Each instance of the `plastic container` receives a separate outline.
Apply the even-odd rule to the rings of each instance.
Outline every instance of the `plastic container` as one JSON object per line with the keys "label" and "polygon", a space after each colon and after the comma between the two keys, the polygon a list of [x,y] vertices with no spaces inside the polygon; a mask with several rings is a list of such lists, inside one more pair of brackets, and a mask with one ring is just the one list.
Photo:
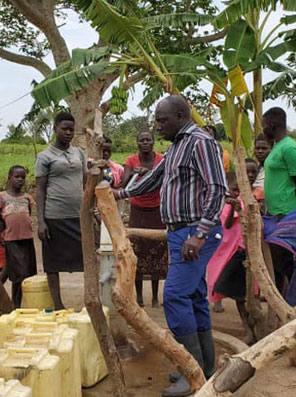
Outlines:
{"label": "plastic container", "polygon": [[0,378],[0,397],[32,397],[32,391],[30,387],[23,386],[18,380],[12,379],[7,381],[7,382],[2,378]]}
{"label": "plastic container", "polygon": [[[36,318],[41,316],[39,309],[17,309],[8,314],[2,315],[0,318],[0,347],[4,346],[3,343],[7,336],[11,334],[12,330],[18,322],[27,323],[32,323]],[[55,316],[56,315],[52,314],[50,320],[54,320]],[[47,316],[47,321],[49,321],[48,318]]]}
{"label": "plastic container", "polygon": [[52,297],[49,289],[47,277],[46,275],[36,275],[25,279],[22,283],[22,308],[36,308],[40,310],[49,307],[54,307]]}
{"label": "plastic container", "polygon": [[[47,349],[50,353],[59,357],[61,361],[60,364],[62,380],[62,397],[81,397],[81,381],[80,358],[78,342],[78,331],[74,329],[70,328],[66,325],[59,325],[56,323],[37,323],[27,324],[23,323],[24,327],[20,327],[13,330],[11,335],[4,342],[4,348],[19,347],[23,347],[41,349]],[[30,332],[26,333],[29,328]]]}
{"label": "plastic container", "polygon": [[6,380],[13,379],[19,379],[23,386],[31,387],[32,391],[32,397],[62,397],[61,384],[62,383],[60,367],[60,360],[58,356],[50,355],[46,349],[14,348],[9,348],[7,349],[0,349],[0,376]]}
{"label": "plastic container", "polygon": [[[108,372],[106,364],[98,341],[89,316],[85,308],[79,313],[68,314],[67,317],[68,325],[73,328],[77,329],[79,332],[78,336],[80,351],[81,375],[82,387],[91,387],[107,376]],[[107,307],[103,307],[105,315],[108,319],[109,316]],[[59,316],[57,316],[57,321],[59,321]],[[65,315],[61,316],[65,318]]]}

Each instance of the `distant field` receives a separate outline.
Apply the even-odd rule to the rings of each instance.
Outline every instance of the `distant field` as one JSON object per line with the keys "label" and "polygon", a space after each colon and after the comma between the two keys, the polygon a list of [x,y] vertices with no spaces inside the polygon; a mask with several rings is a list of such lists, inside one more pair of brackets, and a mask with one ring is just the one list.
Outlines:
{"label": "distant field", "polygon": [[[35,154],[33,145],[13,144],[0,144],[0,190],[4,190],[5,188],[8,172],[10,167],[14,165],[21,165],[27,168],[29,171],[27,178],[27,183],[29,187],[34,186],[35,182],[34,174],[34,170]],[[125,158],[136,152],[122,152],[118,153],[112,153],[112,160],[120,164],[124,164]],[[156,142],[155,147],[156,151],[164,152],[168,146],[168,142]],[[43,150],[48,146],[44,145],[37,145],[37,152],[41,152]]]}
{"label": "distant field", "polygon": [[[8,171],[11,166],[16,165],[21,165],[25,167],[30,171],[27,177],[27,183],[29,187],[33,187],[35,183],[34,172],[34,168],[35,156],[34,149],[32,145],[13,144],[0,144],[0,190],[4,190],[7,178]],[[130,155],[136,152],[128,152],[112,153],[112,160],[120,164],[124,164],[125,158]],[[161,141],[155,143],[155,149],[156,151],[164,153],[168,147],[170,143]],[[226,148],[231,151],[231,144],[228,142],[222,142],[222,145]],[[43,150],[48,146],[42,145],[37,145],[37,153]]]}

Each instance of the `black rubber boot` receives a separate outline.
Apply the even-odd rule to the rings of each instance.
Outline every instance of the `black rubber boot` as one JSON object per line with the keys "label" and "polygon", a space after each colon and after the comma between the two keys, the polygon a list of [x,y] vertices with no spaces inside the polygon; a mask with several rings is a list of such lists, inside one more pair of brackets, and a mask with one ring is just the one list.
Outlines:
{"label": "black rubber boot", "polygon": [[209,331],[202,332],[198,332],[198,336],[202,353],[203,361],[203,368],[206,379],[209,379],[215,372],[215,348],[211,330],[207,330]]}
{"label": "black rubber boot", "polygon": [[[197,333],[193,334],[180,337],[175,337],[178,342],[183,345],[196,360],[203,369],[203,362],[202,353]],[[164,389],[162,393],[162,397],[182,397],[189,396],[192,392],[189,384],[185,378],[181,374],[176,382],[168,388]]]}

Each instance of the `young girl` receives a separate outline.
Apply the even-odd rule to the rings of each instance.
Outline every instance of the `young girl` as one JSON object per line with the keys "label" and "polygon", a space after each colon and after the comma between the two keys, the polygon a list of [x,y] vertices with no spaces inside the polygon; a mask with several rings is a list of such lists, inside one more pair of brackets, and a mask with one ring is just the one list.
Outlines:
{"label": "young girl", "polygon": [[[230,240],[226,241],[224,245],[224,250],[229,254],[228,258],[225,254],[224,260],[221,261],[221,257],[216,257],[216,261],[220,261],[220,272],[216,272],[216,277],[212,282],[212,294],[214,298],[229,297],[235,299],[238,310],[245,329],[247,333],[245,340],[246,343],[252,343],[255,341],[253,332],[249,324],[249,316],[245,307],[246,285],[246,270],[243,263],[246,259],[246,253],[242,235],[238,211],[242,208],[242,203],[237,196],[236,198],[231,197],[226,200],[226,203],[231,206],[224,224],[224,234],[230,236]],[[258,174],[258,165],[251,159],[246,159],[246,168],[251,188]],[[261,202],[264,198],[262,189],[253,189],[253,193],[257,201]],[[236,243],[236,250],[232,250],[234,243],[234,239]],[[229,188],[232,192],[231,182]],[[223,234],[223,240],[221,245],[223,245],[224,239]],[[238,191],[237,185],[235,184],[237,190]],[[222,247],[220,246],[218,250]]]}
{"label": "young girl", "polygon": [[10,168],[8,176],[8,187],[6,191],[0,192],[0,219],[5,222],[5,227],[3,235],[5,243],[6,264],[9,279],[12,281],[12,300],[15,308],[20,307],[22,297],[21,284],[24,279],[37,273],[36,268],[36,259],[32,233],[31,212],[31,208],[34,202],[33,198],[29,194],[21,192],[25,183],[26,173],[26,169],[18,164]]}
{"label": "young girl", "polygon": [[223,228],[223,237],[222,242],[212,257],[208,265],[207,273],[207,279],[209,291],[209,297],[210,301],[217,305],[215,311],[221,311],[216,309],[220,306],[221,310],[221,301],[225,296],[213,290],[216,282],[226,265],[235,253],[240,249],[244,250],[244,245],[242,236],[240,223],[238,213],[236,210],[240,208],[240,202],[238,198],[239,191],[234,171],[227,174],[227,179],[230,195],[227,199],[221,215],[221,220]]}

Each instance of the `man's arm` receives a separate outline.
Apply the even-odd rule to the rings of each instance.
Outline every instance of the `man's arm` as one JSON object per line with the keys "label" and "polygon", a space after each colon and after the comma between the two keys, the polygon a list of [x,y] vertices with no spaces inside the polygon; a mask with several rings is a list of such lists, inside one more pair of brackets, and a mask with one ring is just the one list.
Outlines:
{"label": "man's arm", "polygon": [[208,233],[210,229],[214,226],[219,219],[225,200],[225,195],[227,191],[227,183],[222,159],[218,145],[214,140],[205,139],[196,143],[195,150],[194,162],[200,175],[207,187],[204,200],[202,215],[198,228],[202,230],[204,233]]}
{"label": "man's arm", "polygon": [[161,162],[154,168],[145,175],[141,180],[129,187],[125,189],[115,192],[115,197],[118,199],[122,199],[137,196],[139,196],[143,194],[150,193],[156,190],[161,187],[163,179],[163,174],[165,166],[165,158],[163,158]]}

